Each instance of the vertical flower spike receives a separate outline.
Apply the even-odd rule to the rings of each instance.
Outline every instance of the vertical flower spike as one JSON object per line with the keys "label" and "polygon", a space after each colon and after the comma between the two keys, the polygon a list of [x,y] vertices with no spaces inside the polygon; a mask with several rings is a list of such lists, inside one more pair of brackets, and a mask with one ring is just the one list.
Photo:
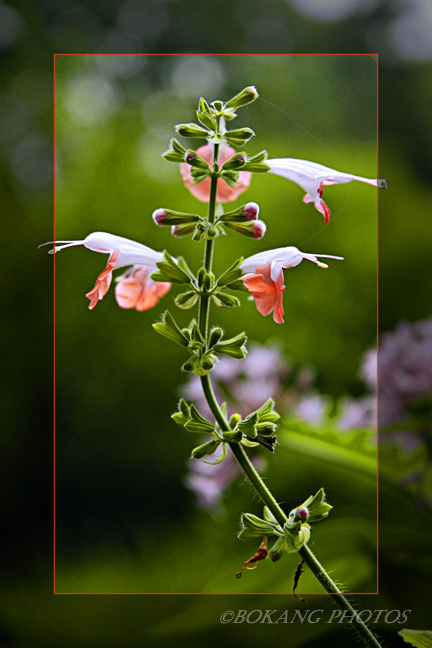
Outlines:
{"label": "vertical flower spike", "polygon": [[343,261],[343,257],[328,255],[304,253],[299,251],[296,247],[290,246],[258,253],[248,258],[238,267],[247,275],[243,278],[243,283],[252,294],[258,310],[264,317],[273,312],[273,320],[279,324],[284,323],[283,295],[285,290],[283,269],[297,266],[304,258],[323,268],[328,268],[326,264],[319,261],[318,257],[330,258]]}
{"label": "vertical flower spike", "polygon": [[330,218],[330,210],[323,199],[324,186],[348,183],[355,180],[381,188],[387,189],[386,181],[366,178],[346,173],[340,172],[317,163],[311,162],[304,160],[288,158],[266,160],[266,164],[270,167],[270,173],[284,177],[294,182],[306,191],[303,201],[305,204],[313,203],[316,209],[323,214],[326,223],[328,223]]}
{"label": "vertical flower spike", "polygon": [[[226,184],[223,179],[218,179],[217,194],[216,199],[218,203],[222,203],[231,202],[237,199],[242,193],[248,189],[251,181],[251,172],[241,171],[239,173],[238,187],[231,187]],[[180,168],[183,182],[186,187],[194,197],[203,202],[209,202],[210,193],[211,179],[207,178],[198,184],[194,184],[192,181],[191,167],[186,163],[181,163]],[[212,164],[213,156],[213,145],[207,144],[196,151],[207,163]],[[236,154],[235,150],[228,146],[219,153],[219,164],[220,166]]]}
{"label": "vertical flower spike", "polygon": [[127,266],[134,266],[124,276],[123,284],[120,288],[121,283],[117,286],[116,295],[117,301],[122,308],[135,308],[140,311],[148,310],[157,304],[160,298],[168,292],[171,284],[164,282],[159,283],[151,280],[148,275],[157,270],[156,263],[164,260],[163,254],[135,241],[104,232],[94,232],[82,240],[70,241],[60,241],[61,245],[56,242],[54,248],[48,252],[54,254],[66,248],[82,245],[93,251],[110,254],[106,268],[99,274],[94,287],[86,296],[90,301],[89,309],[92,310],[108,291],[112,281],[112,273],[114,269]]}

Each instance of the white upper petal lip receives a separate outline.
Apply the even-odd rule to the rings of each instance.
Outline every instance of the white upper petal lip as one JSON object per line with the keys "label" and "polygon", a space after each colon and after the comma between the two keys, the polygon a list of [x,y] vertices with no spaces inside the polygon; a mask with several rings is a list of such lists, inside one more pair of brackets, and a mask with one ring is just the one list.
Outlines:
{"label": "white upper petal lip", "polygon": [[163,260],[163,254],[152,249],[142,244],[126,238],[104,232],[94,232],[85,238],[83,242],[84,246],[91,250],[98,252],[107,253],[118,252],[119,256],[115,264],[115,268],[136,264],[154,266],[158,262]]}
{"label": "white upper petal lip", "polygon": [[292,158],[280,158],[274,159],[266,160],[266,164],[271,168],[270,172],[290,179],[298,184],[309,193],[313,193],[322,181],[324,185],[341,184],[346,183],[356,180],[380,187],[386,188],[386,184],[384,180],[377,180],[338,171],[315,162]]}
{"label": "white upper petal lip", "polygon": [[240,268],[245,274],[254,273],[258,267],[271,263],[271,271],[273,281],[283,268],[290,267],[296,267],[304,258],[319,265],[317,258],[328,258],[338,260],[343,260],[343,257],[331,255],[306,253],[302,252],[297,248],[293,246],[278,248],[261,252],[251,256],[246,259],[241,263]]}

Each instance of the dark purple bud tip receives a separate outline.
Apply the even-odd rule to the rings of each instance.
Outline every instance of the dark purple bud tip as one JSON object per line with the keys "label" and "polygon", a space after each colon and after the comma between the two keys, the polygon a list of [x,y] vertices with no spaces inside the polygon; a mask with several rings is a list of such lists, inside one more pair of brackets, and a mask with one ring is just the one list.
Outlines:
{"label": "dark purple bud tip", "polygon": [[185,161],[188,162],[192,161],[198,156],[194,153],[189,151],[185,154]]}
{"label": "dark purple bud tip", "polygon": [[244,164],[246,163],[246,159],[243,155],[239,154],[234,158],[239,162],[239,163]]}
{"label": "dark purple bud tip", "polygon": [[276,562],[281,558],[281,554],[279,553],[274,553],[276,554],[271,555],[271,560],[274,562]]}
{"label": "dark purple bud tip", "polygon": [[246,204],[242,210],[242,214],[245,216],[248,221],[256,220],[258,216],[259,212],[259,207],[257,203],[253,202],[250,202]]}
{"label": "dark purple bud tip", "polygon": [[260,220],[258,220],[252,225],[252,229],[254,236],[255,239],[259,239],[263,237],[265,234],[266,230],[266,226],[264,222]]}
{"label": "dark purple bud tip", "polygon": [[156,210],[155,210],[152,215],[153,219],[156,224],[156,225],[161,226],[164,224],[164,220],[166,219],[167,215],[165,211],[161,208],[160,208]]}
{"label": "dark purple bud tip", "polygon": [[306,520],[309,514],[308,510],[306,507],[302,507],[297,510],[297,515],[302,521]]}

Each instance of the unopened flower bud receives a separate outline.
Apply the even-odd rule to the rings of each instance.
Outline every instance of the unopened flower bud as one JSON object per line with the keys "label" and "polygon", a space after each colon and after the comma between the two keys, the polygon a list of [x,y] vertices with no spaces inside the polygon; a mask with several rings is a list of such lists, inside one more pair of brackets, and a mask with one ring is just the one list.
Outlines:
{"label": "unopened flower bud", "polygon": [[266,226],[264,222],[260,220],[256,220],[252,225],[252,229],[254,236],[255,239],[259,239],[263,237],[265,234],[266,230]]}
{"label": "unopened flower bud", "polygon": [[167,215],[164,209],[160,208],[158,209],[157,209],[153,212],[152,217],[157,226],[162,226],[164,223],[165,218],[166,220]]}
{"label": "unopened flower bud", "polygon": [[194,160],[197,156],[196,153],[194,153],[190,151],[188,151],[185,155],[185,161],[189,163]]}
{"label": "unopened flower bud", "polygon": [[171,227],[171,231],[172,235],[178,238],[180,238],[184,236],[192,233],[195,229],[195,223],[185,223],[187,224],[174,225]]}
{"label": "unopened flower bud", "polygon": [[296,515],[303,521],[307,519],[309,514],[309,512],[307,508],[303,506],[304,507],[301,507],[297,510]]}
{"label": "unopened flower bud", "polygon": [[259,96],[255,86],[249,86],[244,88],[241,92],[228,101],[225,105],[225,107],[235,109],[246,105],[256,100]]}
{"label": "unopened flower bud", "polygon": [[259,212],[259,207],[257,203],[253,202],[249,202],[244,206],[242,210],[242,214],[245,216],[248,221],[256,220],[258,216]]}

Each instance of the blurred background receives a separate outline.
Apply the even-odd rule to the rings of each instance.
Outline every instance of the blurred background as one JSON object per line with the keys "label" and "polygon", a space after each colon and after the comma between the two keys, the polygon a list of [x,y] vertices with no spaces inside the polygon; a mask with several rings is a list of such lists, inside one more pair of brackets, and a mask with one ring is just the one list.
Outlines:
{"label": "blurred background", "polygon": [[[247,640],[254,646],[268,638],[268,628],[220,626],[218,618],[225,609],[295,609],[302,605],[292,597],[53,597],[51,579],[51,378],[52,259],[35,246],[52,238],[52,116],[53,51],[83,55],[56,57],[56,236],[73,240],[101,228],[186,257],[194,269],[201,263],[201,245],[174,239],[150,220],[154,208],[203,209],[182,186],[176,165],[161,160],[176,123],[192,120],[198,97],[227,99],[247,84],[256,84],[262,99],[240,111],[236,124],[253,128],[257,134],[246,150],[252,154],[266,147],[271,157],[300,157],[370,178],[376,175],[376,57],[283,56],[278,53],[378,52],[380,85],[380,176],[388,179],[389,191],[380,193],[380,330],[393,332],[401,320],[413,322],[430,317],[429,255],[432,233],[424,224],[430,191],[431,144],[430,107],[430,6],[425,2],[272,1],[264,10],[259,3],[225,2],[193,8],[187,2],[58,3],[0,5],[4,82],[0,103],[2,150],[2,195],[6,213],[16,215],[24,242],[13,236],[14,276],[4,280],[5,320],[13,325],[4,354],[7,380],[2,401],[8,423],[4,435],[7,528],[14,541],[5,554],[2,639],[5,646],[54,645],[112,646],[125,643],[165,645],[181,634],[195,645]],[[245,510],[260,515],[260,508],[244,481],[224,475],[224,497],[210,496],[221,489],[187,460],[195,440],[171,422],[180,388],[194,390],[177,370],[184,360],[182,351],[155,335],[150,325],[171,302],[175,288],[154,311],[142,314],[119,310],[112,293],[90,314],[85,298],[106,258],[77,247],[56,257],[57,413],[57,592],[290,592],[297,560],[285,557],[278,565],[264,563],[238,581],[233,576],[256,548],[235,538],[239,516]],[[375,388],[368,369],[376,335],[376,192],[358,183],[325,189],[333,220],[325,227],[321,215],[301,202],[302,190],[276,176],[255,176],[245,199],[258,201],[269,231],[261,243],[233,235],[217,242],[216,271],[237,258],[268,248],[294,244],[306,251],[346,256],[323,273],[309,263],[286,273],[285,326],[261,317],[245,298],[239,311],[213,311],[213,320],[234,333],[246,329],[258,358],[264,344],[273,351],[273,373],[259,376],[278,396],[284,415],[275,457],[257,451],[267,482],[288,510],[323,485],[335,510],[313,532],[314,552],[350,592],[376,591],[376,463],[369,414]],[[413,609],[407,626],[429,627],[426,614],[430,513],[428,378],[412,390],[420,399],[398,394],[404,405],[388,419],[381,459],[380,539],[380,595],[355,599],[362,609]],[[407,348],[417,350],[405,370],[414,374],[431,347],[428,327],[401,329],[386,341],[386,369],[393,376]],[[347,631],[321,624],[290,627],[290,646],[347,645]],[[84,53],[224,52],[251,53],[247,56],[88,56]],[[235,385],[254,385],[256,365],[244,366],[229,386],[232,405],[243,400]],[[396,625],[376,627],[390,645],[401,645]],[[305,573],[299,590],[319,592],[312,575]],[[309,596],[307,608],[329,606],[325,597]],[[272,639],[286,637],[285,628],[271,629]],[[410,436],[397,419],[410,419]],[[4,219],[7,234],[15,219]]]}

